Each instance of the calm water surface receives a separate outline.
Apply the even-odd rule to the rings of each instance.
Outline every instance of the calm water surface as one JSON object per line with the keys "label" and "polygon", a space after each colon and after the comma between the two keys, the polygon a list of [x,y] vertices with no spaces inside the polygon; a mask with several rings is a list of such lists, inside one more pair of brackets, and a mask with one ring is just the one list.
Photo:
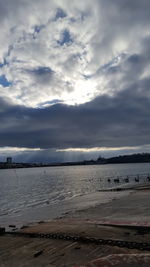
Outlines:
{"label": "calm water surface", "polygon": [[[99,190],[115,186],[114,182],[108,183],[108,177],[113,177],[129,175],[134,175],[146,173],[146,174],[150,173],[150,164],[146,163],[140,164],[122,164],[90,166],[78,166],[56,167],[33,168],[25,169],[20,169],[0,170],[0,224],[21,222],[41,220],[53,218],[59,216],[64,212],[77,208],[85,195],[84,201],[89,204],[91,198],[87,198]],[[134,182],[134,176],[132,182],[132,178],[130,183]]]}

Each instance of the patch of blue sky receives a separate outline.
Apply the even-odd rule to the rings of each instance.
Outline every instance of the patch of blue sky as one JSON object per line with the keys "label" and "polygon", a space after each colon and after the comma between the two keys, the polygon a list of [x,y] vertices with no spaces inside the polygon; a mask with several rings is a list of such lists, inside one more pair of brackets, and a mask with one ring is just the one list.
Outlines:
{"label": "patch of blue sky", "polygon": [[63,9],[59,8],[57,8],[56,15],[55,16],[55,20],[58,20],[60,17],[62,19],[63,18],[67,16],[67,15],[64,11]]}
{"label": "patch of blue sky", "polygon": [[2,85],[4,87],[9,87],[12,83],[8,81],[5,75],[1,75],[3,76],[0,76],[0,85]]}
{"label": "patch of blue sky", "polygon": [[4,58],[3,62],[0,62],[0,68],[2,68],[6,65],[8,64],[7,60]]}
{"label": "patch of blue sky", "polygon": [[33,31],[34,31],[32,35],[34,40],[35,38],[36,40],[37,35],[47,26],[44,25],[37,25],[35,26]]}
{"label": "patch of blue sky", "polygon": [[58,44],[62,46],[65,44],[68,44],[73,42],[73,40],[71,36],[69,31],[67,29],[65,30],[64,30],[62,34],[62,38],[58,41]]}
{"label": "patch of blue sky", "polygon": [[38,33],[44,28],[46,27],[43,25],[36,25],[34,28],[34,32],[36,33]]}

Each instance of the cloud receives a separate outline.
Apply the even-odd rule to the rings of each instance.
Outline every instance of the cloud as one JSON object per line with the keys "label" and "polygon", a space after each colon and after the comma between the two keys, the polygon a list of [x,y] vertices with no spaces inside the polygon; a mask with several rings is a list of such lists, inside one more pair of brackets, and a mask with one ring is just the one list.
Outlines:
{"label": "cloud", "polygon": [[59,149],[76,148],[142,146],[149,144],[149,109],[150,95],[149,91],[150,83],[150,32],[149,28],[150,20],[149,12],[150,4],[149,0],[118,0],[114,1],[106,0],[85,0],[81,1],[59,0],[8,0],[4,1],[0,0],[0,13],[1,31],[0,54],[0,117],[1,121],[0,146],[37,148],[54,150]]}
{"label": "cloud", "polygon": [[42,109],[37,109],[13,105],[8,106],[8,103],[2,102],[1,107],[3,107],[1,113],[1,127],[0,134],[1,146],[24,147],[33,148],[50,149],[71,148],[110,147],[135,146],[141,146],[149,143],[149,101],[150,97],[149,93],[150,79],[145,78],[140,80],[139,84],[131,84],[131,87],[125,89],[120,91],[114,96],[99,96],[92,101],[81,105],[74,106],[70,106],[62,104],[55,104],[50,107],[46,107]]}
{"label": "cloud", "polygon": [[[150,34],[149,29],[150,18],[149,13],[150,4],[148,0],[140,1],[135,0],[131,1],[125,0],[112,1],[108,0],[104,1],[98,0],[90,1],[85,0],[81,1],[57,0],[50,1],[44,0],[28,0],[24,2],[23,0],[8,0],[4,1],[0,0],[1,39],[0,46],[0,73],[1,77],[5,77],[8,82],[4,92],[17,104],[24,104],[25,106],[36,107],[41,106],[41,103],[55,99],[62,101],[67,104],[84,103],[91,100],[96,96],[106,94],[111,94],[118,90],[119,69],[120,61],[124,61],[124,54],[130,59],[130,65],[135,58],[129,58],[140,54],[140,63],[132,64],[139,66],[138,72],[143,67],[141,48],[144,42],[145,46]],[[114,83],[113,71],[118,74],[117,81]],[[46,71],[41,76],[41,72],[36,70],[52,70],[54,73]],[[107,71],[112,74],[111,80],[108,81]],[[1,89],[0,94],[3,98],[4,94]],[[149,67],[145,66],[145,73]],[[137,74],[135,70],[134,78]],[[110,85],[112,82],[114,89]]]}
{"label": "cloud", "polygon": [[26,72],[28,76],[30,76],[33,81],[34,79],[35,83],[37,83],[44,88],[44,85],[50,84],[53,78],[54,72],[48,67],[38,67],[34,69],[27,69],[23,71]]}

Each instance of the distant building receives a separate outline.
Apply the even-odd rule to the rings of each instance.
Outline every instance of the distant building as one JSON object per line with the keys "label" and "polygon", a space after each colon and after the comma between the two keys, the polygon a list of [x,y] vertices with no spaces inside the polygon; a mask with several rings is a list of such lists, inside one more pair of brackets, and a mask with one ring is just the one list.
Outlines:
{"label": "distant building", "polygon": [[6,159],[7,164],[12,164],[12,157],[7,157],[7,161]]}

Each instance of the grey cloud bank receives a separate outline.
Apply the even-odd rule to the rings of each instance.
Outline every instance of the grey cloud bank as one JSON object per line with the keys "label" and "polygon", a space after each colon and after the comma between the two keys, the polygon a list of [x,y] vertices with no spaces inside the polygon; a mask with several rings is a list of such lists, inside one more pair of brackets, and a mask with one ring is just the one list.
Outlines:
{"label": "grey cloud bank", "polygon": [[[50,1],[46,0],[19,0],[0,0],[0,16],[1,28],[0,55],[0,147],[16,147],[41,148],[51,157],[57,149],[103,147],[116,147],[120,148],[126,146],[146,148],[150,144],[149,139],[150,125],[149,121],[150,115],[149,107],[150,103],[150,20],[149,12],[150,8],[150,1],[146,0],[141,1],[135,0],[118,0],[114,1],[108,0],[81,1],[59,0]],[[40,154],[39,158],[44,158],[44,151],[35,152],[31,155]],[[48,148],[52,152],[46,152]]]}
{"label": "grey cloud bank", "polygon": [[144,145],[149,143],[149,132],[150,128],[149,119],[149,101],[148,92],[150,81],[146,79],[141,82],[143,87],[141,93],[141,87],[136,86],[117,93],[116,96],[100,96],[89,102],[78,106],[71,106],[58,104],[42,109],[36,109],[20,106],[10,106],[3,101],[1,103],[1,123],[0,138],[2,146],[25,147],[34,148],[38,147],[43,148],[93,147],[108,147],[133,146]]}

